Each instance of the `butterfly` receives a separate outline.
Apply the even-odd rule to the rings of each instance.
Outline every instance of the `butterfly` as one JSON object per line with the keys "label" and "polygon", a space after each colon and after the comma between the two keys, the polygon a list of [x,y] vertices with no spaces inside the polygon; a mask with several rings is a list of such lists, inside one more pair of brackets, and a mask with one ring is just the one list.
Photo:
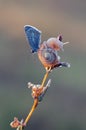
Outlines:
{"label": "butterfly", "polygon": [[27,40],[31,48],[31,52],[33,53],[37,52],[39,59],[47,71],[49,68],[51,69],[55,68],[60,66],[60,67],[64,66],[65,67],[69,67],[69,64],[65,62],[60,62],[60,55],[59,57],[57,51],[62,50],[63,50],[63,45],[67,44],[68,43],[70,42],[62,42],[62,36],[60,35],[55,38],[56,37],[52,37],[48,39],[48,40],[41,43],[41,31],[37,29],[37,28],[30,25],[25,25],[24,28]]}

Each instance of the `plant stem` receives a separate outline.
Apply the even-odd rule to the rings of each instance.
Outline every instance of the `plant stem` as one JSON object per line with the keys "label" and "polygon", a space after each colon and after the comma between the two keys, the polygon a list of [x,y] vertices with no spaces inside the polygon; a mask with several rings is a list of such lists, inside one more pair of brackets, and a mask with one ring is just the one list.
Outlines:
{"label": "plant stem", "polygon": [[38,99],[34,99],[34,102],[32,107],[29,113],[24,122],[25,126],[26,125],[32,115],[38,104]]}
{"label": "plant stem", "polygon": [[[32,115],[38,104],[38,98],[37,98],[33,100],[35,101],[34,102],[30,111],[24,122],[25,126],[27,123],[30,119],[30,118]],[[49,72],[48,70],[44,76],[41,86],[43,88],[47,78],[49,74]]]}
{"label": "plant stem", "polygon": [[49,74],[49,72],[48,70],[44,76],[41,86],[43,88],[47,78]]}

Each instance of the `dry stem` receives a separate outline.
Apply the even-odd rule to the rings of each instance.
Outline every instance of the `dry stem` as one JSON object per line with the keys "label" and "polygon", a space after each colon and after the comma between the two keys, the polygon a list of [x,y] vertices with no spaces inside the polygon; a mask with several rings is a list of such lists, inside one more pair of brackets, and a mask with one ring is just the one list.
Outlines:
{"label": "dry stem", "polygon": [[[25,126],[27,123],[30,119],[30,118],[32,115],[38,104],[38,98],[37,98],[33,100],[35,101],[34,102],[30,111],[24,122]],[[41,86],[43,88],[47,78],[49,74],[49,71],[47,71],[43,79]]]}
{"label": "dry stem", "polygon": [[34,99],[34,102],[32,107],[29,113],[24,122],[25,126],[26,125],[32,115],[32,114],[36,108],[38,104],[38,99]]}

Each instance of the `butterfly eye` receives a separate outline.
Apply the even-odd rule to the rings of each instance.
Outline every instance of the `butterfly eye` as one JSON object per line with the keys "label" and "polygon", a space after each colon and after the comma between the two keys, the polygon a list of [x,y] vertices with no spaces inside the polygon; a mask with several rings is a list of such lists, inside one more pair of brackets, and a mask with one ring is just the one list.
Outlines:
{"label": "butterfly eye", "polygon": [[62,37],[63,36],[59,35],[59,40],[62,41]]}

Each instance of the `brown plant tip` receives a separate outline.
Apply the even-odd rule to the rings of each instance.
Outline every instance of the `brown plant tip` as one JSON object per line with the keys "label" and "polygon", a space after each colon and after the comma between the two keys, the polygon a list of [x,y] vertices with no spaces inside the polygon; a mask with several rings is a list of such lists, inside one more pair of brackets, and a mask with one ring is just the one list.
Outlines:
{"label": "brown plant tip", "polygon": [[42,87],[42,86],[38,84],[36,85],[37,84],[32,84],[30,81],[28,84],[28,88],[31,88],[32,90],[32,94],[31,94],[33,98],[34,99],[38,98],[39,103],[41,101],[42,101],[43,98],[47,90],[50,85],[51,81],[51,79],[50,79],[47,84],[46,86]]}
{"label": "brown plant tip", "polygon": [[14,128],[18,128],[20,126],[24,127],[25,125],[23,122],[23,118],[20,122],[17,117],[14,117],[14,119],[10,124],[11,127]]}

